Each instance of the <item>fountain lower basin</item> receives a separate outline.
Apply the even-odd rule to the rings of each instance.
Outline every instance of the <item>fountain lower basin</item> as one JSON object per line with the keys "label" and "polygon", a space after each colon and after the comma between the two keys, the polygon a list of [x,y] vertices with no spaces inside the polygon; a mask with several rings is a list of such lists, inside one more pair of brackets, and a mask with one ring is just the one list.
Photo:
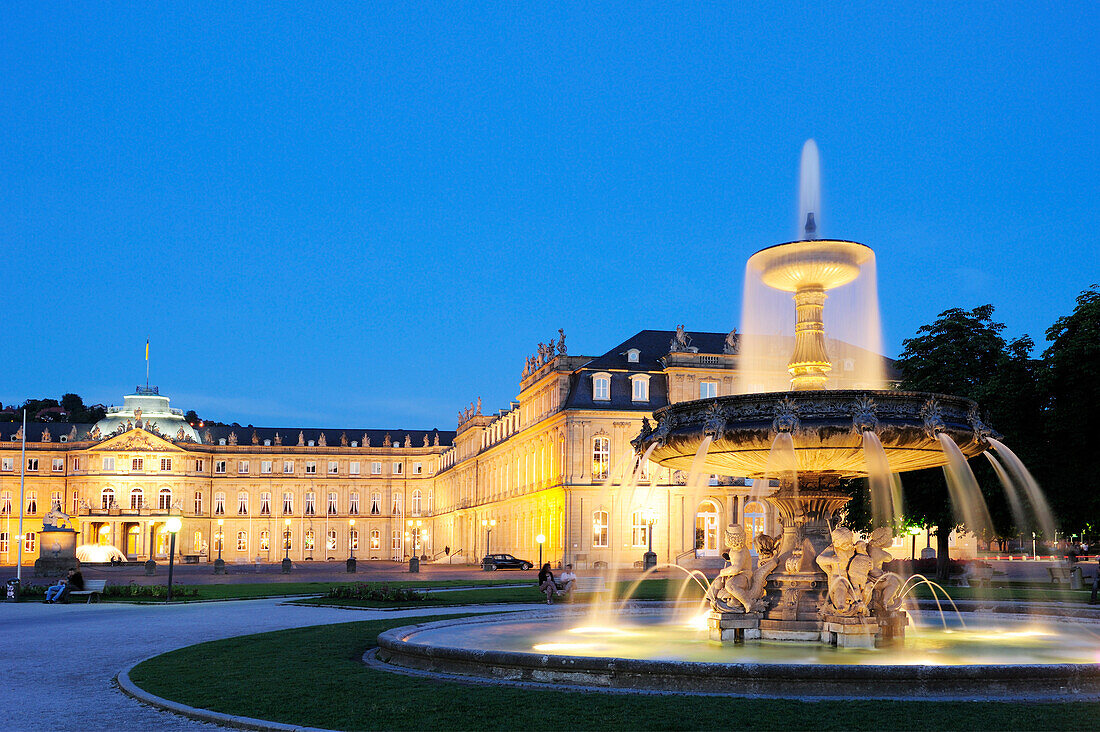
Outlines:
{"label": "fountain lower basin", "polygon": [[379,636],[379,659],[390,664],[433,672],[503,680],[617,689],[782,697],[946,698],[1100,699],[1100,651],[1095,640],[1100,624],[1082,633],[1079,626],[1053,621],[1037,627],[1032,619],[1000,620],[976,628],[912,629],[903,646],[887,649],[839,649],[826,646],[757,641],[732,645],[707,642],[705,632],[670,620],[666,609],[642,609],[622,614],[613,627],[590,626],[585,615],[542,614],[520,618],[495,616],[446,620],[391,630]]}

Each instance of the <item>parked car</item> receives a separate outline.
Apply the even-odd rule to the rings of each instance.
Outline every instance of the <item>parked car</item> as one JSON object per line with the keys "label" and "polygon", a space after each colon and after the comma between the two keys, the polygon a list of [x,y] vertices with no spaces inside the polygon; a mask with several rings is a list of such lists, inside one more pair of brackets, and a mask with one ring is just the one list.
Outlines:
{"label": "parked car", "polygon": [[491,554],[484,557],[481,563],[485,569],[513,569],[528,570],[533,568],[533,564],[528,561],[519,559],[509,554]]}

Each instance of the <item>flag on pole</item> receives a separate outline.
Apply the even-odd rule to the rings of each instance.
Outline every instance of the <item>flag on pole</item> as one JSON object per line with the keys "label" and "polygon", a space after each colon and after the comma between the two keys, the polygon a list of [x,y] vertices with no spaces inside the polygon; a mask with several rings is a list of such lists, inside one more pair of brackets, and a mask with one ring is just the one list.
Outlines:
{"label": "flag on pole", "polygon": [[145,352],[145,360],[148,361],[149,359],[149,340],[147,339],[146,347]]}

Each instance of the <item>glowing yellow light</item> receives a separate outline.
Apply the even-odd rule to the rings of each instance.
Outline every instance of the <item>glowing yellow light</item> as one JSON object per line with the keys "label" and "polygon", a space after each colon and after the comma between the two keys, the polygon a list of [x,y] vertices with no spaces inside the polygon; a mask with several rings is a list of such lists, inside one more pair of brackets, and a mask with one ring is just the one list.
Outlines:
{"label": "glowing yellow light", "polygon": [[220,518],[217,521],[217,523],[219,527],[224,525],[224,519]]}
{"label": "glowing yellow light", "polygon": [[354,526],[355,524],[355,519],[353,518],[351,519],[349,519],[349,525]]}
{"label": "glowing yellow light", "polygon": [[285,526],[288,527],[291,525],[291,519],[287,518],[284,522]]}
{"label": "glowing yellow light", "polygon": [[180,518],[176,517],[171,517],[167,519],[166,528],[169,533],[178,533],[181,528],[182,524]]}
{"label": "glowing yellow light", "polygon": [[708,613],[700,613],[689,620],[687,624],[690,628],[698,630],[704,630],[708,629]]}
{"label": "glowing yellow light", "polygon": [[539,544],[543,544],[546,540],[546,538],[544,534],[538,534],[536,537],[536,542]]}

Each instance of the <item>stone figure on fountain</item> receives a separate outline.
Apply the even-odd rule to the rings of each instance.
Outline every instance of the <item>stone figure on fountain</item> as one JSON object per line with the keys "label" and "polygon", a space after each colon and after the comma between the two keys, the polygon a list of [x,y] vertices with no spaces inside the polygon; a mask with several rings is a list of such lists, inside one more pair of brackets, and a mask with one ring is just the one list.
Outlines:
{"label": "stone figure on fountain", "polygon": [[877,616],[882,616],[899,610],[902,602],[899,593],[904,581],[898,574],[884,570],[883,565],[893,559],[892,555],[884,549],[893,542],[893,531],[888,527],[883,526],[874,530],[866,543],[862,542],[872,565],[869,575],[872,586],[870,601],[870,609]]}
{"label": "stone figure on fountain", "polygon": [[758,534],[755,541],[758,553],[759,561],[754,570],[752,556],[747,545],[744,529],[739,525],[730,525],[725,530],[728,564],[710,586],[707,595],[713,610],[720,613],[758,613],[766,610],[765,587],[768,576],[777,566],[776,550],[779,539],[763,534]]}
{"label": "stone figure on fountain", "polygon": [[823,615],[842,617],[854,617],[885,616],[899,609],[900,601],[898,594],[903,582],[898,575],[884,570],[882,566],[893,558],[884,548],[893,541],[892,529],[881,526],[872,533],[869,541],[856,541],[853,533],[849,528],[841,526],[832,531],[833,544],[818,556],[817,563],[828,575],[828,595],[822,610]]}

